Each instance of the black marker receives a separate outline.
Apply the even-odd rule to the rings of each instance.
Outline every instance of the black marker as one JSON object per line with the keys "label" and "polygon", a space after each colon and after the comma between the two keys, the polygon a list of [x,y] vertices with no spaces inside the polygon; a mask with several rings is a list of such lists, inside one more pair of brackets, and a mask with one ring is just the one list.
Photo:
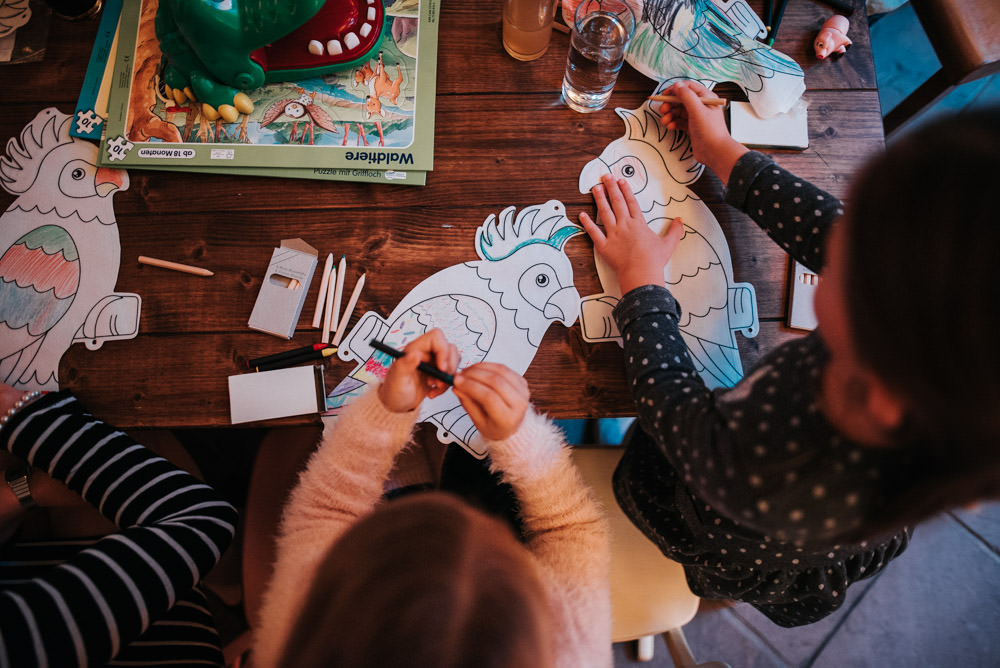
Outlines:
{"label": "black marker", "polygon": [[[417,368],[425,374],[442,381],[450,385],[454,385],[454,376],[443,371],[425,362],[420,362]],[[369,344],[374,348],[396,359],[404,356],[404,353],[376,339],[372,339]]]}

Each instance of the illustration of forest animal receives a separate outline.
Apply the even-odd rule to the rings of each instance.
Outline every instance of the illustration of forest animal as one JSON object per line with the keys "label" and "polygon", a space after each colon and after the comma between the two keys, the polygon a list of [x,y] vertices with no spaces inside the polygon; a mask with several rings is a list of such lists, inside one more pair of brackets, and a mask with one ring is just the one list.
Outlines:
{"label": "illustration of forest animal", "polygon": [[370,95],[365,97],[366,119],[371,119],[373,115],[383,116],[381,103],[378,98],[377,98]]}
{"label": "illustration of forest animal", "polygon": [[[265,83],[300,79],[328,74],[359,60],[379,47],[384,31],[385,17],[383,3],[364,0],[261,0],[253,2],[192,2],[188,0],[160,0],[156,16],[156,34],[163,57],[163,78],[173,91],[192,90],[195,98],[233,122],[226,115],[235,109],[248,114],[239,105],[250,101],[237,97],[239,92],[258,88]],[[309,44],[318,41],[325,49],[310,51]],[[203,113],[210,121],[215,119],[203,109]]]}
{"label": "illustration of forest animal", "polygon": [[397,62],[397,79],[390,79],[383,65],[382,52],[379,52],[375,69],[373,70],[368,63],[364,63],[361,68],[355,71],[354,78],[354,87],[365,85],[369,86],[370,96],[377,99],[383,97],[387,98],[391,104],[396,105],[403,79],[400,66]]}
{"label": "illustration of forest animal", "polygon": [[0,218],[0,381],[27,389],[58,389],[58,365],[62,355],[75,339],[85,340],[92,350],[104,340],[135,336],[138,330],[139,295],[113,292],[121,259],[119,236],[112,204],[113,194],[129,187],[127,172],[96,166],[98,146],[69,136],[72,117],[49,107],[38,113],[17,138],[10,138],[0,159],[0,183],[7,192],[17,197]]}
{"label": "illustration of forest animal", "polygon": [[[523,374],[531,362],[549,326],[557,321],[569,328],[578,318],[579,296],[574,284],[572,264],[563,251],[567,240],[583,231],[566,218],[564,204],[553,199],[543,204],[524,208],[514,217],[515,207],[507,207],[498,216],[490,215],[476,232],[475,247],[479,259],[448,267],[423,280],[402,299],[386,319],[371,311],[364,314],[343,342],[337,354],[346,361],[356,360],[360,363],[329,395],[326,406],[333,411],[359,396],[370,382],[383,378],[393,359],[368,344],[374,338],[401,349],[410,341],[434,327],[442,329],[449,341],[458,347],[462,357],[460,368],[483,361],[502,363]],[[435,423],[439,440],[444,443],[457,442],[479,459],[487,454],[474,441],[476,430],[455,395],[450,391],[421,405],[420,420]]]}
{"label": "illustration of forest animal", "polygon": [[[766,118],[789,110],[805,90],[803,71],[793,59],[754,39],[757,26],[735,25],[726,11],[710,0],[624,0],[633,11],[637,23],[635,33],[626,53],[626,60],[640,72],[662,83],[656,88],[663,89],[678,78],[698,80],[710,88],[717,82],[732,81],[742,88],[758,115]],[[581,0],[563,0],[563,16],[571,16]],[[731,0],[725,5],[730,7],[745,0]]]}
{"label": "illustration of forest animal", "polygon": [[29,5],[29,0],[0,0],[0,38],[6,37],[12,34],[20,27],[26,24],[32,15]]}
{"label": "illustration of forest animal", "polygon": [[[711,210],[686,187],[700,177],[704,167],[694,160],[689,136],[663,128],[647,104],[636,110],[615,109],[626,125],[626,135],[610,143],[598,157],[583,168],[579,182],[580,192],[588,192],[606,172],[627,181],[639,202],[648,225],[658,233],[676,217],[682,218],[684,234],[664,273],[665,283],[681,305],[683,312],[679,327],[695,365],[709,387],[730,387],[742,377],[742,367],[734,331],[740,329],[746,337],[755,336],[758,330],[755,292],[751,284],[734,282],[728,244]],[[622,297],[615,275],[595,253],[595,260],[604,293],[583,298],[581,322],[585,341],[622,341],[610,312]]]}
{"label": "illustration of forest animal", "polygon": [[299,139],[299,144],[304,143],[307,130],[309,135],[309,144],[314,145],[314,125],[318,125],[323,129],[332,132],[339,131],[330,115],[318,105],[314,104],[315,92],[311,95],[300,88],[300,96],[296,99],[282,99],[275,102],[266,110],[260,122],[260,127],[263,128],[280,119],[286,117],[294,120],[291,132],[289,136],[289,143],[295,142],[298,125],[301,119],[306,124]]}
{"label": "illustration of forest animal", "polygon": [[823,24],[814,41],[815,56],[819,59],[823,59],[832,54],[843,54],[852,43],[846,34],[849,28],[849,20],[842,15],[834,14]]}

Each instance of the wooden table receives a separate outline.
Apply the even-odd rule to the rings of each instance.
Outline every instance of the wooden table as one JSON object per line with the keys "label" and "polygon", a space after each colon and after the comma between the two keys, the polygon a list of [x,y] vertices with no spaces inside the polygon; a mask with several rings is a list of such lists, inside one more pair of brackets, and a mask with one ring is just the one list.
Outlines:
{"label": "wooden table", "polygon": [[[369,280],[355,313],[370,309],[386,314],[411,287],[435,271],[470,258],[474,230],[489,215],[513,204],[519,208],[554,198],[564,201],[572,220],[582,210],[592,211],[592,199],[577,190],[579,169],[623,133],[623,124],[610,107],[637,108],[655,84],[626,65],[607,110],[583,116],[560,104],[559,93],[569,37],[555,32],[548,53],[532,63],[515,62],[501,48],[499,2],[473,4],[445,0],[441,15],[434,170],[423,187],[130,171],[131,188],[114,196],[123,252],[117,290],[142,295],[140,335],[132,341],[108,342],[95,353],[75,344],[62,359],[59,380],[98,415],[121,428],[229,425],[227,376],[239,372],[244,359],[314,342],[315,330],[306,329],[320,281],[314,279],[294,343],[248,330],[247,321],[272,249],[282,238],[301,237],[325,253],[345,253],[350,261],[348,286],[364,271]],[[778,152],[780,164],[842,198],[855,170],[869,154],[882,148],[883,132],[867,23],[861,10],[852,17],[853,47],[838,61],[816,61],[810,43],[830,11],[825,5],[806,0],[789,3],[775,46],[802,64],[806,72],[811,147],[803,152]],[[590,345],[582,341],[579,324],[568,330],[557,324],[550,327],[527,375],[536,405],[556,418],[633,415],[632,403],[625,386],[621,350],[613,344]],[[800,334],[785,327],[788,259],[747,217],[722,203],[720,182],[707,172],[692,189],[708,203],[730,241],[736,280],[755,284],[762,330],[755,339],[738,338],[745,370],[778,343]],[[96,21],[74,24],[54,18],[46,57],[41,63],[0,68],[0,140],[16,136],[41,108],[52,105],[72,114],[96,29]],[[581,296],[599,290],[589,240],[579,236],[566,245]],[[139,254],[212,267],[216,276],[206,279],[138,265]],[[328,389],[353,367],[334,358],[326,370]],[[317,419],[312,416],[275,422],[288,425]],[[6,208],[14,198],[0,191],[0,206]]]}

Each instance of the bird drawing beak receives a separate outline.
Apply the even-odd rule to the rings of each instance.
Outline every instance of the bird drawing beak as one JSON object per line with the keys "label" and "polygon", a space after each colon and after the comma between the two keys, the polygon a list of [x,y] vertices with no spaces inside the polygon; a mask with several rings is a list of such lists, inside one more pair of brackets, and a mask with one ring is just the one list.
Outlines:
{"label": "bird drawing beak", "polygon": [[592,187],[600,183],[602,175],[610,173],[610,168],[602,159],[596,158],[585,165],[580,174],[578,185],[580,193],[589,193]]}
{"label": "bird drawing beak", "polygon": [[570,286],[562,288],[553,294],[544,306],[543,313],[546,318],[552,320],[559,320],[565,327],[571,327],[576,321],[579,315],[580,296],[575,287]]}
{"label": "bird drawing beak", "polygon": [[101,197],[105,197],[113,192],[120,190],[127,186],[127,172],[117,169],[101,167],[96,170],[95,177],[95,188],[97,192]]}

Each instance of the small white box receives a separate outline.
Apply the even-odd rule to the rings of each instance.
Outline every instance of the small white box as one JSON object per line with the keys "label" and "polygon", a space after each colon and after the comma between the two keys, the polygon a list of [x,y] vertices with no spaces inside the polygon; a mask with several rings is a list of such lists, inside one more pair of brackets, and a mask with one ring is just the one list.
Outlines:
{"label": "small white box", "polygon": [[731,101],[730,108],[730,133],[733,138],[749,147],[758,148],[786,148],[803,150],[809,147],[807,110],[806,103],[800,99],[788,112],[778,114],[769,118],[760,118],[749,103]]}
{"label": "small white box", "polygon": [[281,240],[281,246],[274,250],[248,323],[250,328],[286,339],[292,338],[305,301],[309,286],[318,262],[318,251],[300,239]]}

